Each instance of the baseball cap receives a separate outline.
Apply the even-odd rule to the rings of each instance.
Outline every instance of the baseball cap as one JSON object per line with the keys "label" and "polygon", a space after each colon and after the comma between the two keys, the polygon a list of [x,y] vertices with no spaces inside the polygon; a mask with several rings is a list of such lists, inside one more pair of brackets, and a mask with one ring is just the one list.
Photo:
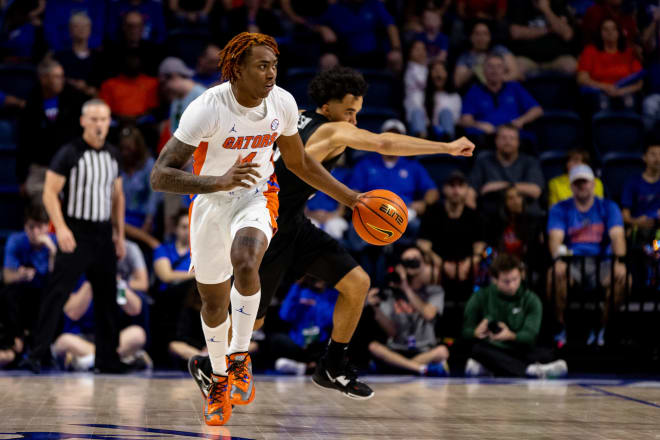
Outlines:
{"label": "baseball cap", "polygon": [[166,57],[161,63],[159,67],[158,72],[159,76],[163,76],[175,74],[189,78],[193,76],[195,72],[191,69],[186,66],[184,62],[180,59],[175,57]]}
{"label": "baseball cap", "polygon": [[587,165],[577,165],[570,170],[569,174],[569,178],[570,184],[578,180],[582,179],[590,181],[594,181],[594,174],[591,168]]}
{"label": "baseball cap", "polygon": [[387,119],[383,124],[381,128],[381,132],[386,132],[394,130],[401,134],[406,134],[406,128],[404,124],[400,120],[396,119]]}

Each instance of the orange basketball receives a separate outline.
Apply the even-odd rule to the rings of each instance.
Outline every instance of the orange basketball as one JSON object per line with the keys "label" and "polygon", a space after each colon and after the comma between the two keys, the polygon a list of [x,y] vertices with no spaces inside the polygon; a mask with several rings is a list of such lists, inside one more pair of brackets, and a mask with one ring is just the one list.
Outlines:
{"label": "orange basketball", "polygon": [[401,198],[391,191],[378,189],[366,193],[361,197],[353,212],[352,219],[355,230],[363,240],[373,245],[384,246],[395,242],[402,236],[406,229],[408,221],[408,210]]}

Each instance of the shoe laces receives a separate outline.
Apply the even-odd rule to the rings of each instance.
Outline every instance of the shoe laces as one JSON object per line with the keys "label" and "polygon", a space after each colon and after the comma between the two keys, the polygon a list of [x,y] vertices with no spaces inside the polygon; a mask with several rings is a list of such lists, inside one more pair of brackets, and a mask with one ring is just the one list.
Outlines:
{"label": "shoe laces", "polygon": [[240,379],[245,380],[249,375],[249,370],[248,372],[247,364],[245,360],[237,360],[231,362],[227,369],[227,373],[233,373],[237,377],[242,378]]}
{"label": "shoe laces", "polygon": [[226,397],[226,392],[228,384],[228,380],[226,378],[220,381],[213,381],[209,390],[209,399],[211,403],[220,402]]}

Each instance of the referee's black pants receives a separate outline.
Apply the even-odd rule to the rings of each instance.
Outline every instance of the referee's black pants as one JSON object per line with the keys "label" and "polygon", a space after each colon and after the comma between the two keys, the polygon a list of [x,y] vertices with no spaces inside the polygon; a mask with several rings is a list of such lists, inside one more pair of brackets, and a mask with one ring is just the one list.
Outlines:
{"label": "referee's black pants", "polygon": [[119,358],[116,350],[119,343],[119,308],[116,301],[117,293],[116,285],[117,263],[116,253],[112,237],[112,228],[110,222],[96,223],[68,219],[67,223],[73,234],[76,241],[76,247],[73,253],[57,252],[53,272],[45,289],[39,309],[39,316],[35,332],[34,345],[31,356],[33,360],[42,360],[50,351],[50,346],[55,338],[65,302],[74,289],[81,276],[85,274],[92,287],[96,338],[95,367],[108,370],[113,370],[119,368]]}

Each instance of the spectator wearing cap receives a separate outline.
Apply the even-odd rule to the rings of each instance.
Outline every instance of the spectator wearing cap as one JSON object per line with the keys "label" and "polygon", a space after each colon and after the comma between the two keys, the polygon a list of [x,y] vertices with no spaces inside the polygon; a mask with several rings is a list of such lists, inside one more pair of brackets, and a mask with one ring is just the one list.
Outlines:
{"label": "spectator wearing cap", "polygon": [[[567,277],[570,284],[580,284],[583,289],[595,289],[600,285],[605,289],[606,297],[600,328],[592,330],[587,342],[590,346],[595,342],[601,347],[605,342],[605,327],[609,317],[612,289],[614,293],[614,306],[613,311],[617,309],[623,298],[627,270],[623,260],[626,254],[626,244],[621,211],[615,203],[609,200],[595,197],[593,170],[587,165],[579,165],[572,168],[569,175],[573,197],[558,203],[550,209],[548,220],[548,239],[549,249],[555,265],[548,272],[548,293],[554,296],[556,317],[562,330],[554,337],[559,347],[566,342],[564,314],[567,302]],[[581,258],[568,263],[559,258],[568,253]]]}
{"label": "spectator wearing cap", "polygon": [[418,241],[418,245],[426,251],[432,250],[435,255],[436,263],[441,263],[443,279],[465,281],[469,279],[472,267],[479,264],[481,256],[485,248],[485,243],[482,222],[477,212],[465,205],[469,189],[465,175],[460,170],[455,170],[447,178],[442,187],[443,198],[439,201],[430,205],[422,217]]}
{"label": "spectator wearing cap", "polygon": [[536,100],[516,81],[505,82],[505,60],[499,53],[490,53],[484,63],[484,72],[485,84],[476,84],[471,87],[463,100],[463,113],[459,123],[470,132],[476,135],[493,134],[499,125],[510,124],[517,128],[521,129],[538,118],[543,114],[543,110]]}
{"label": "spectator wearing cap", "polygon": [[[566,173],[552,178],[548,183],[548,201],[550,207],[559,202],[571,198],[573,195],[568,174],[573,167],[583,164],[590,165],[590,155],[588,151],[584,149],[574,149],[567,152]],[[598,178],[595,178],[595,195],[600,198],[604,198],[604,189],[602,181]]]}
{"label": "spectator wearing cap", "polygon": [[168,57],[160,64],[158,73],[162,89],[167,98],[171,100],[169,119],[169,123],[170,133],[174,133],[178,127],[181,116],[188,105],[206,90],[204,86],[195,82],[192,78],[195,74],[195,71],[187,67],[181,59],[174,57]]}

